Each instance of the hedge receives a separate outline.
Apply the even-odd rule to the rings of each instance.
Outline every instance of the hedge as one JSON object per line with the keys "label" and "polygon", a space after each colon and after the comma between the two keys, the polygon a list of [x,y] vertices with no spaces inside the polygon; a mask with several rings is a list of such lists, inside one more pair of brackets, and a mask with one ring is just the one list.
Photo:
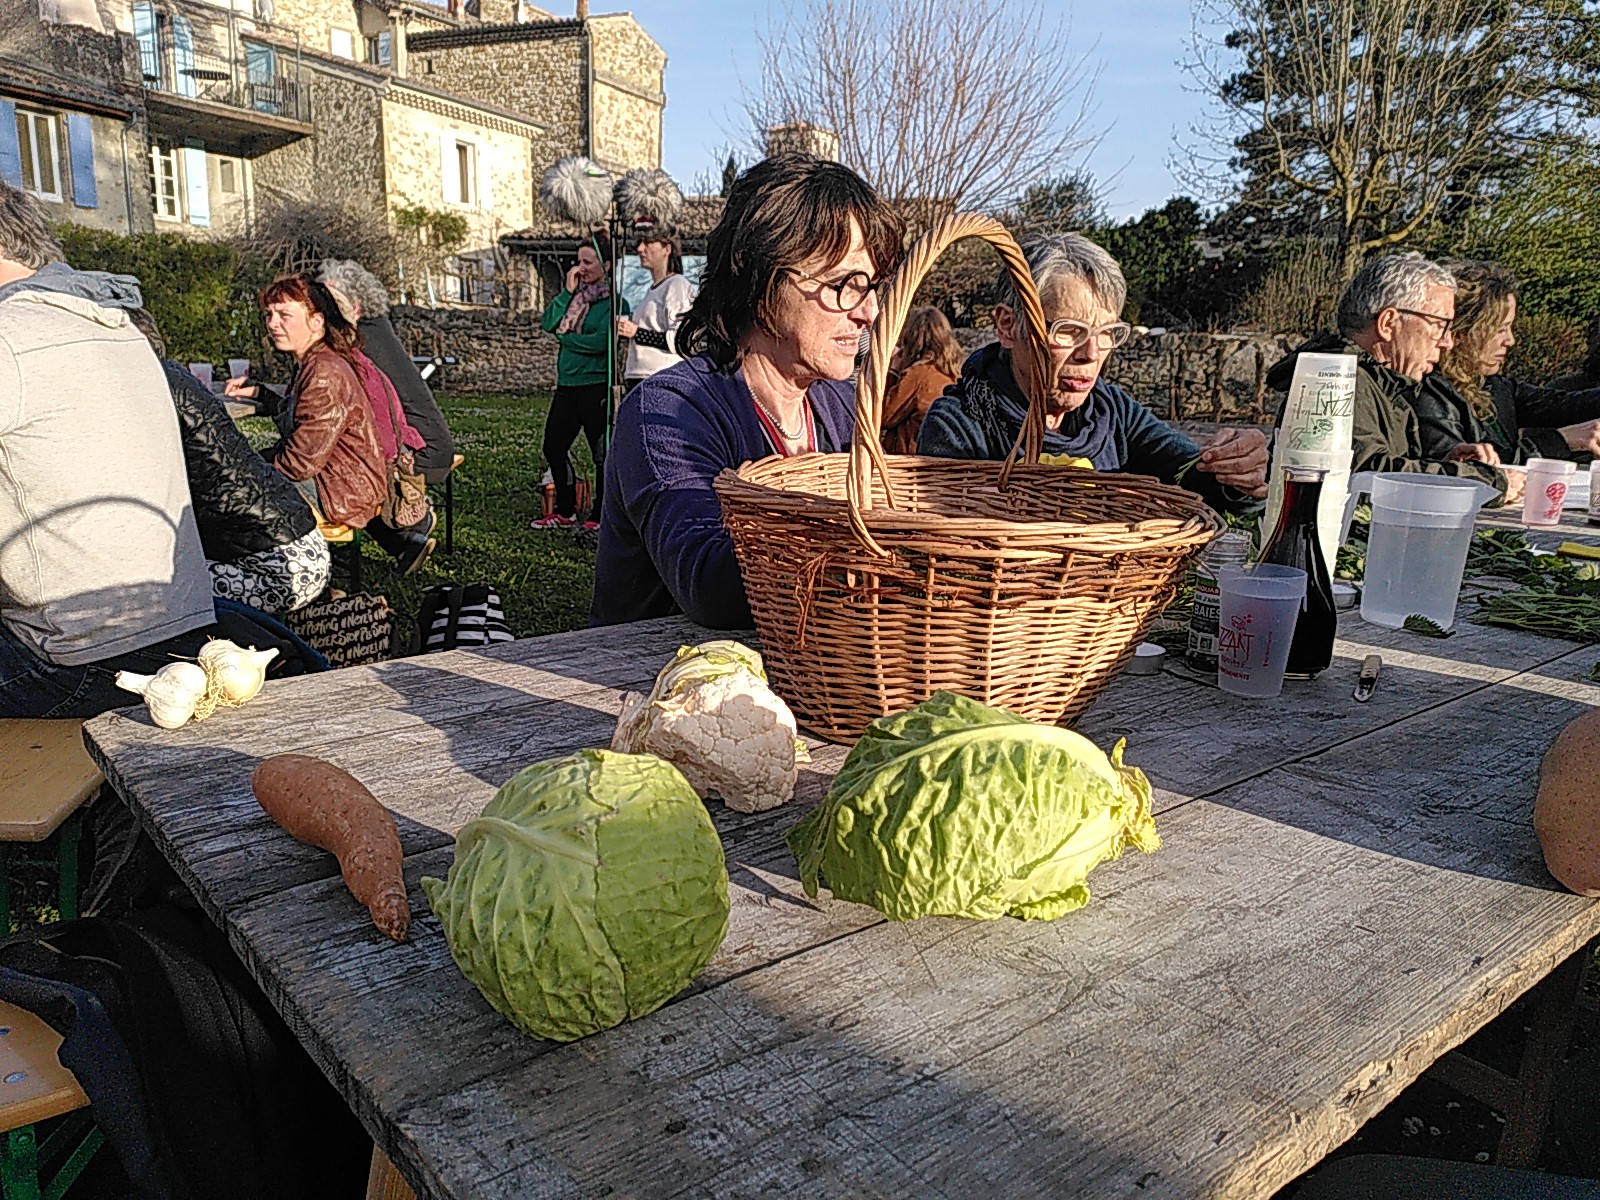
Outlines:
{"label": "hedge", "polygon": [[170,357],[180,361],[208,361],[220,364],[229,357],[261,358],[262,348],[254,304],[242,305],[236,301],[234,282],[239,263],[236,250],[225,244],[190,239],[178,234],[157,232],[122,235],[64,222],[56,231],[70,264],[75,268],[133,275],[140,281],[145,303],[167,342]]}

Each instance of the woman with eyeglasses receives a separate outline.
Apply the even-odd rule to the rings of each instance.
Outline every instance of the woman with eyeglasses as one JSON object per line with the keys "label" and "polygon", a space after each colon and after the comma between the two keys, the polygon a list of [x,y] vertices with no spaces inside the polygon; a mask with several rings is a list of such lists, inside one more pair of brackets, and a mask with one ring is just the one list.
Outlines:
{"label": "woman with eyeglasses", "polygon": [[[1047,340],[1051,348],[1043,451],[1047,460],[1154,476],[1194,491],[1220,511],[1241,511],[1266,494],[1267,440],[1257,429],[1222,429],[1203,448],[1161,421],[1122,389],[1100,377],[1108,355],[1130,337],[1130,326],[1118,317],[1126,298],[1126,284],[1118,263],[1105,250],[1078,233],[1041,237],[1023,248],[1048,321]],[[1003,459],[1012,452],[1029,403],[1018,379],[1032,376],[1031,350],[1022,333],[1019,302],[1008,276],[1003,275],[994,315],[997,340],[968,357],[958,383],[932,405],[922,426],[917,449],[920,454],[965,459]]]}
{"label": "woman with eyeglasses", "polygon": [[671,229],[646,228],[640,236],[636,246],[640,263],[650,274],[651,284],[632,318],[621,318],[617,325],[619,337],[630,340],[624,372],[624,387],[629,391],[644,379],[681,361],[676,342],[678,328],[693,303],[695,288],[684,275],[680,241]]}
{"label": "woman with eyeglasses", "polygon": [[1532,457],[1571,458],[1600,451],[1600,391],[1566,392],[1507,378],[1501,371],[1514,340],[1513,331],[1517,307],[1517,281],[1507,269],[1489,261],[1448,261],[1443,264],[1456,279],[1455,318],[1451,325],[1452,345],[1442,352],[1437,369],[1424,376],[1412,405],[1417,414],[1423,454],[1432,459],[1470,458],[1492,464],[1525,462]]}
{"label": "woman with eyeglasses", "polygon": [[710,240],[699,292],[675,339],[686,360],[644,380],[622,401],[609,453],[590,624],[606,625],[682,612],[699,624],[722,629],[748,626],[752,615],[712,481],[722,470],[769,456],[841,451],[851,444],[854,402],[851,380],[861,336],[878,314],[877,288],[899,263],[903,232],[900,218],[860,177],[842,165],[801,155],[779,155],[758,163],[736,179]]}

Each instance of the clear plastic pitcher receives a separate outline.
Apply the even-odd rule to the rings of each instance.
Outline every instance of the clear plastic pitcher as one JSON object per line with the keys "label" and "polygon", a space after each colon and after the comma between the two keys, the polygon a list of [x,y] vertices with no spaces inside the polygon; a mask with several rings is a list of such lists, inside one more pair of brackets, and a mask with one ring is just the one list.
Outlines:
{"label": "clear plastic pitcher", "polygon": [[1400,627],[1408,616],[1420,613],[1446,630],[1453,626],[1460,585],[1478,508],[1498,494],[1492,486],[1470,479],[1417,474],[1360,472],[1351,477],[1341,539],[1346,538],[1355,506],[1363,494],[1371,496],[1372,514],[1360,613],[1364,620],[1388,627]]}

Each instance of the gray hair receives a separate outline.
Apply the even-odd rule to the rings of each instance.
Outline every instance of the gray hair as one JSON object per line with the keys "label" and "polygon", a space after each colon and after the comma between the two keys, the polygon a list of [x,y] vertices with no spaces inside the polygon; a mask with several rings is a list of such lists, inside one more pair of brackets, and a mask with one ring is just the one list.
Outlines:
{"label": "gray hair", "polygon": [[0,257],[36,270],[53,261],[64,260],[64,251],[53,233],[43,209],[31,198],[19,190],[0,181]]}
{"label": "gray hair", "polygon": [[1415,308],[1425,302],[1429,289],[1442,287],[1454,294],[1457,284],[1449,270],[1414,251],[1380,257],[1369,261],[1358,270],[1339,301],[1337,319],[1339,332],[1347,336],[1368,329],[1382,311],[1389,308]]}
{"label": "gray hair", "polygon": [[[1125,278],[1116,260],[1100,246],[1077,232],[1045,236],[1027,243],[1022,248],[1041,298],[1049,296],[1064,284],[1073,281],[1082,282],[1106,309],[1119,315],[1126,301],[1127,289]],[[996,303],[1005,305],[1020,315],[1019,299],[1008,272],[1002,270],[996,289]]]}
{"label": "gray hair", "polygon": [[319,281],[330,288],[347,319],[354,323],[356,317],[348,310],[348,301],[358,304],[363,317],[380,317],[389,313],[390,303],[386,288],[377,277],[354,260],[327,259],[322,262],[319,269]]}

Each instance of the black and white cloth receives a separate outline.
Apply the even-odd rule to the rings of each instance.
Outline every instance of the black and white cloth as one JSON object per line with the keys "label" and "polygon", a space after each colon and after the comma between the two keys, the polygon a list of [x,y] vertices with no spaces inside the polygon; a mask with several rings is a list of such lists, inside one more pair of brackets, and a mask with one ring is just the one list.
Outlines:
{"label": "black and white cloth", "polygon": [[327,543],[320,530],[313,528],[311,532],[288,543],[245,555],[231,562],[208,561],[214,594],[244,603],[269,614],[280,616],[294,611],[311,602],[326,589],[331,574],[331,562]]}

